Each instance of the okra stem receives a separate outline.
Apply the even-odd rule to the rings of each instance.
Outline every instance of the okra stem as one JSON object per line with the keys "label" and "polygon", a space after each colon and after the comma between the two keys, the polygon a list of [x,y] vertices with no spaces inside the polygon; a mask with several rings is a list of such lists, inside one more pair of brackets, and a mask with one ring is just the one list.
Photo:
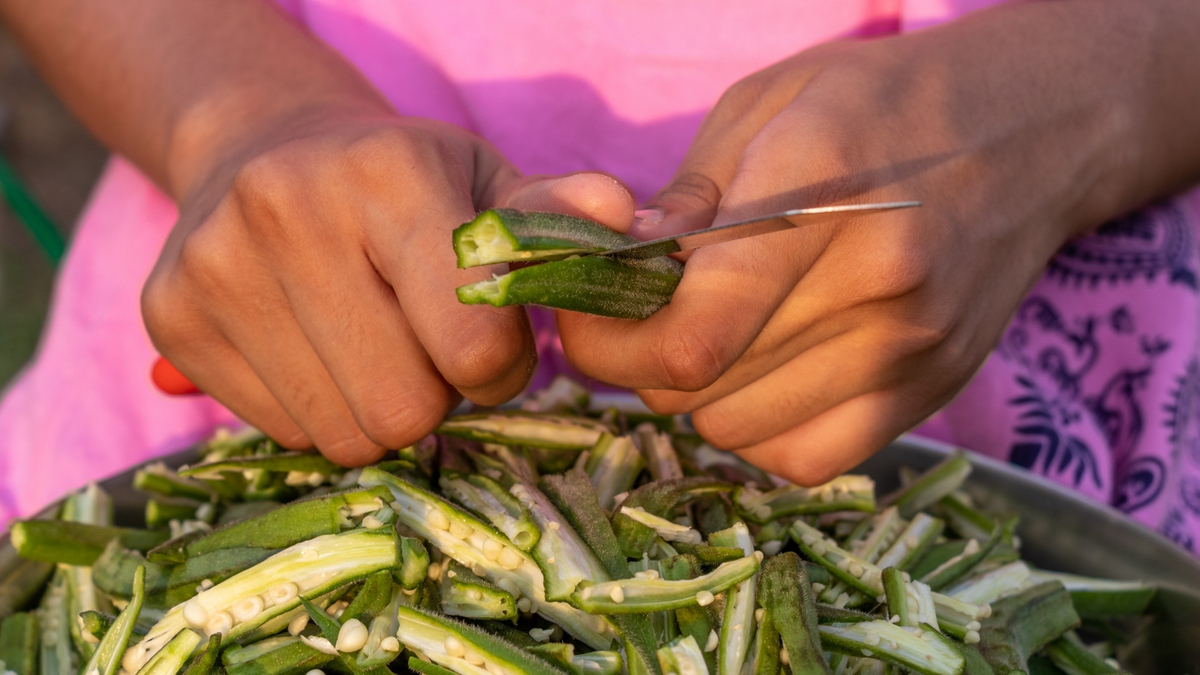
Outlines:
{"label": "okra stem", "polygon": [[120,667],[122,659],[133,633],[133,629],[143,604],[145,593],[144,585],[145,575],[145,567],[139,567],[134,577],[133,586],[133,593],[128,605],[122,610],[113,624],[105,633],[82,672],[88,675],[115,675]]}

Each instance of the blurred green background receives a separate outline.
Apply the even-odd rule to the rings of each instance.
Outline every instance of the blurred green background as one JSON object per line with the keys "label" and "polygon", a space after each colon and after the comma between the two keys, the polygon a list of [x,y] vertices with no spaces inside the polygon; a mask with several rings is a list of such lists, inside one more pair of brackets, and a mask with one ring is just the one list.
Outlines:
{"label": "blurred green background", "polygon": [[[0,151],[68,242],[76,220],[103,165],[107,153],[70,114],[47,88],[21,53],[10,35],[0,26]],[[0,390],[4,387],[34,353],[51,297],[54,269],[33,238],[6,205],[0,205]]]}

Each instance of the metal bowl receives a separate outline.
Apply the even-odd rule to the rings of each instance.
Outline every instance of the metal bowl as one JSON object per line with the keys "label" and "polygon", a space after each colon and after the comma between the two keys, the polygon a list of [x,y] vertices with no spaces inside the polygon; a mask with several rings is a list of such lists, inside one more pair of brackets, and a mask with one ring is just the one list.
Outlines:
{"label": "metal bowl", "polygon": [[[1200,673],[1200,561],[1164,538],[1115,510],[1094,502],[1030,472],[985,457],[972,455],[973,471],[965,487],[989,509],[1019,515],[1023,558],[1042,568],[1105,578],[1146,580],[1160,586],[1149,620],[1139,622],[1133,640],[1118,651],[1123,663],[1137,675],[1176,675]],[[872,476],[881,495],[898,486],[898,470],[904,465],[921,471],[939,462],[953,447],[914,436],[904,436],[854,470]],[[113,497],[117,524],[141,526],[146,498],[131,486],[136,467],[100,483]],[[17,561],[6,532],[0,539],[0,579],[6,577]],[[188,450],[163,459],[168,465],[177,466],[196,459],[196,451]]]}

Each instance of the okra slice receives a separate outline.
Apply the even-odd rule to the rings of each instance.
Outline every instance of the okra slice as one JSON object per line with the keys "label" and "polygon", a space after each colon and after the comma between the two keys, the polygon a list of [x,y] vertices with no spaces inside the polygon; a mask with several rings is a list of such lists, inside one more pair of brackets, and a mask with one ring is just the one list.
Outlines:
{"label": "okra slice", "polygon": [[614,636],[611,625],[601,617],[595,617],[565,603],[547,601],[542,571],[530,556],[514,546],[509,540],[473,515],[433,494],[375,468],[368,467],[363,470],[359,480],[363,486],[386,486],[394,500],[392,506],[402,523],[446,555],[471,569],[497,586],[511,592],[518,603],[526,598],[532,610],[559,625],[578,639],[595,648],[608,648]]}
{"label": "okra slice", "polygon": [[[1005,596],[1019,591],[1031,583],[1033,575],[1026,564],[1018,561],[997,568],[972,578],[960,581],[946,590],[946,595],[962,601],[978,605],[989,604]],[[1072,595],[1078,612],[1080,602]],[[1051,580],[1050,578],[1040,578],[1032,583]]]}
{"label": "okra slice", "polygon": [[[755,626],[754,615],[757,608],[757,577],[752,576],[727,590],[725,609],[720,632],[717,659],[717,675],[740,675],[752,642]],[[740,546],[748,556],[758,559],[749,530],[744,523],[738,522],[728,530],[711,534],[709,541],[715,545],[728,546]]]}
{"label": "okra slice", "polygon": [[961,553],[951,558],[921,577],[921,581],[935,590],[942,590],[964,576],[990,553],[999,541],[1002,533],[1001,527],[996,527],[991,535],[982,545],[975,539],[968,540]]}
{"label": "okra slice", "polygon": [[683,542],[675,541],[670,544],[681,554],[691,554],[703,565],[715,565],[739,559],[745,556],[743,549],[736,547],[711,546],[704,544],[691,544]]}
{"label": "okra slice", "polygon": [[563,260],[525,267],[494,278],[462,286],[456,289],[458,300],[464,304],[487,304],[498,307],[530,304],[616,318],[631,319],[645,319],[669,302],[682,276],[682,265],[671,258],[619,259],[603,255]]}
{"label": "okra slice", "polygon": [[168,612],[147,634],[141,642],[127,651],[126,658],[135,664],[143,664],[178,632],[190,627],[210,635],[220,632],[226,640],[236,640],[273,619],[299,607],[302,598],[310,599],[381,570],[399,568],[402,559],[397,536],[388,527],[375,530],[354,530],[336,535],[324,535],[289,547],[255,566],[199,594]]}
{"label": "okra slice", "polygon": [[[669,481],[655,481],[644,485],[631,492],[620,505],[631,508],[642,508],[645,512],[665,518],[670,517],[678,506],[703,496],[730,491],[734,486],[715,479],[704,477],[691,477]],[[636,521],[622,513],[616,513],[612,520],[612,527],[625,555],[631,558],[638,558],[653,544],[657,534],[654,529]]]}
{"label": "okra slice", "polygon": [[203,520],[208,523],[216,514],[211,505],[199,514],[200,506],[193,503],[160,501],[153,498],[147,501],[145,512],[145,520],[148,528],[153,529],[168,527],[171,520],[181,521],[186,520]]}
{"label": "okra slice", "polygon": [[10,530],[12,544],[21,557],[31,560],[81,566],[91,566],[101,554],[110,540],[117,539],[128,548],[144,551],[149,550],[167,540],[168,535],[162,532],[116,527],[91,525],[83,523],[62,521],[29,520],[16,522]]}
{"label": "okra slice", "polygon": [[982,655],[993,668],[1005,673],[1015,670],[1028,671],[1029,657],[1081,623],[1066,590],[1059,582],[1047,582],[999,600],[993,606],[993,613],[982,622],[982,626],[978,631],[980,641],[977,646]]}
{"label": "okra slice", "polygon": [[620,513],[637,522],[654,530],[657,536],[669,542],[678,542],[696,545],[701,543],[703,539],[700,533],[696,530],[686,526],[678,524],[645,511],[643,507],[633,507],[621,506]]}
{"label": "okra slice", "polygon": [[413,591],[420,587],[426,578],[430,562],[429,554],[424,545],[420,540],[408,537],[401,537],[402,565],[395,578],[405,590]]}
{"label": "okra slice", "polygon": [[652,477],[656,481],[680,479],[684,477],[680,462],[672,443],[671,434],[660,432],[654,424],[647,422],[637,425],[633,438],[635,443],[645,457],[647,465]]}
{"label": "okra slice", "polygon": [[870,597],[875,597],[883,592],[881,576],[882,570],[877,566],[844,550],[819,530],[800,520],[793,523],[791,531],[793,538],[807,557],[824,567],[835,577],[852,588]]}
{"label": "okra slice", "polygon": [[393,661],[398,654],[400,646],[395,636],[398,625],[397,613],[400,606],[412,604],[412,597],[402,587],[394,586],[389,604],[370,621],[367,641],[358,655],[355,662],[357,667],[365,670],[385,665]]}
{"label": "okra slice", "polygon": [[437,429],[435,433],[488,443],[533,447],[570,449],[588,449],[595,445],[602,433],[611,433],[611,429],[601,422],[580,417],[512,410],[507,410],[478,414],[460,415],[448,417]]}
{"label": "okra slice", "polygon": [[362,516],[383,507],[389,494],[387,490],[376,488],[353,490],[301,499],[249,519],[223,526],[205,535],[180,542],[170,542],[150,552],[149,558],[172,562],[184,562],[189,558],[221,550],[243,547],[266,549],[282,549],[319,536],[335,534],[351,526],[350,518]]}
{"label": "okra slice", "polygon": [[38,623],[42,631],[38,661],[40,665],[42,675],[76,675],[79,667],[79,658],[74,649],[70,628],[73,618],[70,614],[66,576],[60,567],[54,575],[44,594],[37,611]]}
{"label": "okra slice", "polygon": [[5,618],[0,626],[0,662],[4,663],[7,670],[20,674],[32,674],[36,672],[40,635],[37,616],[34,612],[19,612]]}
{"label": "okra slice", "polygon": [[1122,671],[1091,651],[1079,641],[1078,637],[1073,632],[1069,632],[1045,647],[1044,653],[1057,667],[1067,675],[1101,675],[1118,674]]}
{"label": "okra slice", "polygon": [[517,610],[515,600],[511,594],[476,575],[464,566],[452,562],[449,569],[442,575],[440,596],[442,612],[448,615],[476,619],[490,619],[505,620],[517,618]]}
{"label": "okra slice", "polygon": [[192,630],[184,629],[176,634],[136,671],[136,675],[177,675],[187,660],[201,641],[201,636]]}
{"label": "okra slice", "polygon": [[459,269],[508,262],[522,262],[559,259],[572,255],[606,250],[638,243],[636,239],[595,222],[562,214],[518,211],[511,209],[492,209],[480,213],[475,219],[456,228],[452,237]]}
{"label": "okra slice", "polygon": [[398,626],[397,637],[407,648],[437,664],[462,675],[570,675],[565,671],[540,658],[530,658],[528,654],[511,643],[468,624],[411,607],[401,606],[398,610]]}
{"label": "okra slice", "polygon": [[1070,594],[1075,609],[1081,618],[1101,618],[1143,614],[1157,591],[1157,587],[1138,581],[1123,581],[1091,578],[1082,576],[1038,570],[1030,575],[1033,581],[1039,583],[1054,581],[1061,583]]}
{"label": "okra slice", "polygon": [[221,635],[212,635],[199,651],[195,653],[187,664],[181,675],[211,675],[216,667],[220,652]]}
{"label": "okra slice", "polygon": [[628,492],[634,485],[641,472],[645,467],[645,461],[630,437],[624,436],[616,436],[606,433],[601,435],[590,450],[583,468],[588,475],[596,491],[601,508],[610,511],[614,508],[616,495]]}
{"label": "okra slice", "polygon": [[217,501],[217,493],[211,486],[201,481],[182,477],[160,461],[136,470],[134,477],[134,487],[138,490],[170,499],[186,499],[201,503]]}
{"label": "okra slice", "polygon": [[939,514],[945,516],[952,530],[962,538],[984,540],[989,537],[996,526],[996,520],[972,507],[966,494],[960,491],[956,491],[947,495],[937,502],[936,508]]}
{"label": "okra slice", "polygon": [[944,521],[930,516],[922,512],[917,514],[899,534],[891,545],[880,557],[876,563],[881,567],[896,567],[904,571],[909,571],[915,563],[923,557],[934,544],[944,529]]}
{"label": "okra slice", "polygon": [[658,661],[664,673],[670,675],[708,675],[709,671],[705,660],[704,653],[694,638],[689,635],[672,641],[671,643],[657,651]]}
{"label": "okra slice", "polygon": [[567,643],[544,643],[526,647],[527,650],[552,661],[575,675],[616,675],[621,672],[623,661],[619,652],[613,651],[595,651],[579,655],[575,654],[574,645]]}
{"label": "okra slice", "polygon": [[[317,453],[290,452],[281,454],[264,456],[237,457],[207,462],[182,468],[177,472],[181,477],[204,479],[222,479],[225,471],[240,472],[258,470],[266,472],[296,474],[291,476],[293,484],[311,484],[311,476],[316,473],[326,477],[332,474],[342,474],[347,470]],[[298,475],[302,475],[306,480],[298,481]]]}
{"label": "okra slice", "polygon": [[934,504],[960,487],[971,472],[971,465],[963,450],[956,450],[936,465],[920,475],[913,483],[896,491],[882,500],[882,504],[898,506],[902,518],[911,519],[919,512]]}
{"label": "okra slice", "polygon": [[122,658],[133,634],[133,629],[143,604],[145,594],[144,590],[145,568],[140,566],[134,577],[132,598],[99,642],[82,672],[88,675],[115,675],[120,667]]}
{"label": "okra slice", "polygon": [[789,484],[763,493],[753,486],[741,486],[734,493],[734,502],[742,515],[752,522],[761,524],[784,517],[841,511],[856,511],[871,512],[875,511],[874,481],[866,476],[842,475],[823,485],[809,488]]}
{"label": "okra slice", "polygon": [[438,483],[444,493],[471,511],[485,518],[519,548],[528,553],[538,541],[541,535],[528,510],[510,493],[505,490],[497,481],[482,475],[473,475],[465,477],[447,475],[444,471]]}
{"label": "okra slice", "polygon": [[692,605],[704,606],[710,603],[715,595],[749,579],[758,571],[762,557],[762,552],[756,551],[736,561],[723,563],[710,573],[695,578],[683,580],[669,580],[657,578],[640,578],[609,581],[589,585],[574,594],[573,604],[593,614],[631,614],[664,611]]}
{"label": "okra slice", "polygon": [[529,511],[536,525],[542,533],[531,554],[541,569],[544,577],[546,598],[551,601],[569,601],[576,590],[581,584],[608,580],[608,573],[592,551],[566,519],[543,493],[533,486],[519,483],[512,486],[511,491]]}
{"label": "okra slice", "polygon": [[99,590],[114,598],[130,599],[133,589],[133,577],[138,568],[145,568],[146,608],[167,609],[194,596],[198,586],[218,583],[266,559],[279,551],[274,549],[240,548],[217,551],[188,559],[184,564],[168,566],[148,562],[138,553],[122,547],[118,541],[113,540],[91,568],[94,583]]}
{"label": "okra slice", "polygon": [[952,643],[931,626],[926,624],[915,628],[906,628],[881,620],[843,625],[823,625],[819,627],[822,643],[826,649],[853,656],[864,656],[893,663],[924,675],[961,675],[965,667],[965,659]]}
{"label": "okra slice", "polygon": [[919,610],[916,606],[910,607],[908,586],[903,578],[901,570],[894,567],[887,567],[882,572],[882,578],[886,599],[887,611],[897,625],[904,627],[915,627],[919,624],[918,617]]}
{"label": "okra slice", "polygon": [[818,621],[817,612],[805,566],[795,553],[788,552],[772,557],[764,563],[760,584],[760,601],[779,634],[793,675],[830,675],[830,669],[823,655],[818,633]]}
{"label": "okra slice", "polygon": [[7,551],[0,551],[0,564],[10,569],[9,573],[0,580],[0,617],[7,617],[24,608],[40,593],[56,569],[55,565],[44,562],[21,559],[14,548]]}
{"label": "okra slice", "polygon": [[856,539],[848,550],[853,554],[875,564],[895,541],[906,524],[895,507],[888,507],[882,511],[864,520],[865,530],[862,537]]}
{"label": "okra slice", "polygon": [[781,639],[772,619],[765,609],[760,607],[755,614],[757,625],[754,643],[752,647],[749,660],[750,672],[754,675],[778,675],[780,668],[780,656],[782,649]]}

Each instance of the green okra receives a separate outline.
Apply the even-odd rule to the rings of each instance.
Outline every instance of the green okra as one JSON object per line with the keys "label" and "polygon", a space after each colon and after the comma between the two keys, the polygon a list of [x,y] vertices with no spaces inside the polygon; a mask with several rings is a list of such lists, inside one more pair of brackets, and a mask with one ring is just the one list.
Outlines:
{"label": "green okra", "polygon": [[895,540],[876,562],[881,567],[896,567],[904,571],[911,571],[912,567],[933,547],[944,528],[944,521],[919,512],[897,536]]}
{"label": "green okra", "polygon": [[[717,625],[711,605],[703,606],[696,604],[679,607],[675,611],[675,616],[680,635],[693,637],[697,643],[705,647],[709,646],[710,636],[714,643],[711,648],[705,651],[705,661],[710,672],[716,668],[715,651],[717,637],[713,627]],[[683,554],[659,561],[662,578],[671,581],[682,581],[696,578],[702,574],[701,562],[695,555]],[[744,553],[739,547],[736,551],[739,557],[744,557]]]}
{"label": "green okra", "polygon": [[4,662],[6,668],[19,674],[32,674],[37,672],[40,632],[36,612],[22,612],[10,615],[0,623],[0,662]]}
{"label": "green okra", "polygon": [[573,604],[591,613],[598,614],[631,614],[671,610],[694,604],[704,606],[712,602],[715,595],[749,579],[758,571],[762,555],[758,550],[738,560],[724,563],[710,573],[689,579],[676,581],[656,578],[642,578],[615,580],[597,583],[585,587],[575,593],[572,599]]}
{"label": "green okra", "polygon": [[525,267],[494,278],[459,287],[456,291],[459,301],[464,304],[487,304],[498,307],[530,304],[622,319],[645,319],[668,304],[682,276],[682,265],[671,258],[621,259],[604,256],[593,256],[563,260]]}
{"label": "green okra", "polygon": [[870,597],[874,597],[883,592],[881,577],[882,570],[875,565],[844,550],[819,530],[800,520],[793,523],[791,531],[793,538],[807,557],[828,570],[830,574],[853,589]]}
{"label": "green okra", "polygon": [[364,487],[385,486],[393,496],[392,506],[403,524],[449,557],[468,567],[497,586],[527,597],[537,613],[561,626],[575,637],[595,648],[608,648],[614,636],[612,626],[601,617],[595,617],[565,603],[546,601],[544,580],[541,570],[529,555],[512,545],[507,538],[468,512],[423,489],[377,469],[369,467],[362,471],[359,481]]}
{"label": "green okra", "polygon": [[971,465],[963,450],[956,450],[936,465],[920,475],[912,484],[900,489],[883,499],[881,503],[898,507],[902,518],[911,519],[919,512],[936,503],[959,488],[971,472]]}
{"label": "green okra", "polygon": [[864,519],[862,536],[856,538],[848,550],[855,555],[873,563],[878,562],[882,556],[894,543],[906,524],[899,516],[898,510],[894,507],[888,507],[882,511]]}
{"label": "green okra", "polygon": [[980,540],[984,540],[989,537],[996,526],[996,520],[972,507],[966,494],[960,491],[955,491],[945,496],[937,502],[936,507],[937,512],[945,517],[951,529],[964,539],[974,538]]}
{"label": "green okra", "polygon": [[[677,639],[657,650],[657,658],[663,672],[667,675],[710,675],[704,653],[694,637],[689,635]],[[776,675],[773,671],[770,675]],[[776,648],[776,659],[778,653]]]}
{"label": "green okra", "polygon": [[992,667],[1003,673],[1015,670],[1027,671],[1029,657],[1080,624],[1080,619],[1073,607],[1070,596],[1060,582],[1046,582],[1001,599],[992,606],[992,615],[982,620],[978,633],[979,638],[978,649]]}
{"label": "green okra", "polygon": [[417,589],[425,580],[430,563],[429,553],[422,542],[418,539],[407,537],[400,538],[403,563],[395,576],[397,582],[405,589],[411,591]]}
{"label": "green okra", "polygon": [[360,634],[368,630],[357,620],[344,617],[336,618],[327,613],[323,608],[303,598],[302,603],[312,620],[322,633],[320,637],[301,636],[301,640],[322,651],[334,650],[336,657],[332,663],[338,666],[337,670],[348,672],[352,675],[389,675],[390,671],[384,667],[360,668],[356,657],[350,656],[365,646],[365,637],[360,646],[353,634],[357,630]]}
{"label": "green okra", "polygon": [[[116,616],[96,611],[84,611],[79,616],[79,620],[83,631],[95,638],[97,642],[104,637],[105,633],[109,630],[116,619]],[[146,627],[135,623],[133,630],[135,635],[142,636],[146,633]]]}
{"label": "green okra", "polygon": [[715,565],[739,559],[745,555],[743,550],[737,547],[710,546],[705,544],[693,544],[675,541],[671,545],[681,553],[693,555],[703,565]]}
{"label": "green okra", "polygon": [[[198,517],[199,506],[193,503],[161,501],[153,498],[147,501],[145,512],[145,520],[148,528],[155,529],[167,527],[171,520],[181,521],[186,520],[204,519]],[[216,515],[211,507],[205,511],[209,514]]]}
{"label": "green okra", "polygon": [[335,658],[335,656],[318,650],[307,644],[297,637],[287,636],[281,636],[266,639],[248,646],[235,645],[223,651],[221,656],[227,675],[301,675],[319,668]]}
{"label": "green okra", "polygon": [[514,484],[510,490],[528,510],[542,534],[530,554],[542,570],[545,582],[546,598],[551,601],[570,601],[577,588],[586,582],[604,581],[608,579],[607,571],[590,548],[546,495],[532,485]]}
{"label": "green okra", "polygon": [[248,519],[220,527],[209,533],[182,541],[173,540],[151,551],[148,557],[151,561],[184,562],[189,558],[221,550],[243,547],[266,549],[281,549],[318,536],[335,534],[351,526],[349,519],[382,508],[389,493],[381,488],[353,490],[301,499]]}
{"label": "green okra", "polygon": [[438,482],[443,492],[469,510],[485,518],[519,548],[527,553],[537,544],[541,534],[527,508],[495,480],[483,475],[451,476],[444,472]]}
{"label": "green okra", "polygon": [[221,635],[211,635],[204,646],[192,656],[191,660],[186,665],[181,675],[211,675],[216,669],[220,653]]}
{"label": "green okra", "polygon": [[[758,576],[752,576],[738,584],[730,587],[726,592],[725,610],[721,624],[717,656],[717,675],[739,675],[749,653],[756,625],[754,617],[757,606],[757,594]],[[748,529],[744,523],[738,522],[727,530],[710,535],[710,543],[720,546],[740,546],[748,557],[760,558],[762,552],[756,552]]]}
{"label": "green okra", "polygon": [[145,575],[145,568],[140,566],[134,576],[132,597],[127,605],[120,613],[99,642],[82,672],[88,675],[116,675],[121,666],[121,662],[131,638],[134,634],[134,627],[143,604],[145,593],[144,585]]}
{"label": "green okra", "polygon": [[517,618],[517,607],[512,594],[479,577],[465,567],[453,562],[442,576],[440,589],[441,609],[446,615],[477,619],[511,620]]}
{"label": "green okra", "polygon": [[10,530],[11,542],[21,557],[31,560],[81,566],[91,566],[101,554],[110,540],[117,539],[122,545],[135,550],[147,551],[167,540],[169,535],[161,532],[117,527],[92,525],[77,522],[30,520],[16,522]]}
{"label": "green okra", "polygon": [[[963,601],[979,605],[992,603],[1002,597],[1019,591],[1032,581],[1033,575],[1026,564],[1020,561],[1004,565],[977,576],[959,581],[945,591],[947,595]],[[1072,598],[1078,611],[1080,605],[1073,593]]]}
{"label": "green okra", "polygon": [[202,637],[192,630],[184,629],[177,633],[136,671],[136,675],[177,675],[200,642]]}
{"label": "green okra", "polygon": [[437,429],[435,433],[488,443],[533,447],[571,449],[588,449],[595,445],[601,435],[612,431],[608,426],[598,421],[569,416],[513,410],[506,410],[479,414],[459,415],[446,418]]}
{"label": "green okra", "polygon": [[639,475],[645,467],[645,460],[629,436],[616,436],[606,433],[601,435],[590,450],[583,469],[588,475],[596,491],[601,508],[611,511],[614,507],[616,495],[629,492],[633,487]]}
{"label": "green okra", "polygon": [[[336,473],[344,473],[346,469],[334,463],[317,453],[290,452],[281,454],[262,456],[236,457],[207,462],[182,468],[178,471],[178,475],[186,478],[219,479],[223,477],[224,472],[239,472],[259,470],[265,472],[303,474],[305,479],[312,474],[328,475]],[[293,484],[305,484],[299,480],[300,476],[292,476]]]}
{"label": "green okra", "polygon": [[782,645],[780,635],[771,616],[763,608],[756,611],[757,626],[754,644],[751,650],[750,664],[753,675],[778,675],[780,668],[780,656]]}
{"label": "green okra", "polygon": [[168,499],[185,499],[200,503],[215,501],[217,497],[216,491],[205,482],[180,476],[160,461],[143,467],[135,472],[133,485],[136,489]]}
{"label": "green okra", "polygon": [[408,661],[408,668],[415,673],[422,675],[459,675],[454,671],[430,662],[424,661],[416,657],[410,657]]}
{"label": "green okra", "polygon": [[367,625],[372,618],[382,612],[392,600],[393,592],[392,571],[385,569],[370,575],[365,579],[361,588],[339,618],[343,623],[352,619],[357,619]]}
{"label": "green okra", "polygon": [[673,446],[670,434],[659,431],[653,424],[647,422],[638,425],[633,435],[633,439],[646,460],[646,464],[654,481],[671,480],[683,478],[683,473],[678,456]]}
{"label": "green okra", "polygon": [[455,229],[452,238],[460,269],[507,262],[527,262],[545,260],[556,260],[583,253],[596,252],[638,243],[634,238],[592,221],[556,213],[524,212],[511,209],[491,209],[481,213],[473,220]]}
{"label": "green okra", "polygon": [[38,608],[38,624],[42,631],[38,659],[41,675],[77,675],[79,664],[79,657],[74,648],[70,627],[73,619],[70,614],[66,575],[60,566],[53,576]]}
{"label": "green okra", "polygon": [[0,619],[6,618],[23,609],[40,593],[56,568],[55,564],[19,558],[14,548],[10,553],[0,553],[7,558],[11,555],[11,559],[3,561],[10,570],[8,574],[0,579]]}
{"label": "green okra", "polygon": [[915,562],[908,571],[916,578],[922,578],[947,562],[963,554],[970,540],[952,540],[939,543],[929,548],[925,555]]}
{"label": "green okra", "polygon": [[844,475],[836,478],[826,484],[810,488],[790,484],[763,493],[753,487],[740,486],[734,493],[733,500],[742,515],[752,522],[760,524],[784,517],[841,511],[858,511],[871,512],[875,511],[874,483],[868,476]]}
{"label": "green okra", "polygon": [[619,652],[613,651],[595,651],[579,655],[575,654],[574,645],[567,643],[539,643],[525,648],[530,652],[545,658],[569,671],[575,675],[615,675],[621,671],[623,661]]}
{"label": "green okra", "polygon": [[1114,667],[1104,659],[1090,651],[1073,632],[1067,632],[1064,636],[1050,643],[1044,648],[1043,652],[1065,675],[1119,675],[1122,671],[1118,668]]}
{"label": "green okra", "polygon": [[[617,580],[628,579],[633,575],[610,524],[600,507],[595,491],[587,475],[581,469],[574,469],[560,476],[547,476],[539,483],[545,495],[561,509],[570,526],[585,543],[599,562],[606,574],[597,578]],[[643,615],[616,615],[611,618],[625,644],[627,664],[631,673],[639,672],[661,675],[655,654],[656,642],[650,617]]]}
{"label": "green okra", "polygon": [[132,596],[134,574],[138,568],[145,567],[146,607],[167,609],[196,595],[198,586],[218,583],[253,566],[277,553],[281,549],[237,548],[215,551],[191,558],[183,563],[171,566],[149,562],[138,553],[123,547],[114,539],[92,566],[93,580],[97,588],[110,596],[126,600]]}
{"label": "green okra", "polygon": [[[815,603],[818,624],[843,624],[874,620],[875,616],[861,611],[845,608],[841,608],[817,602],[819,603]],[[806,569],[810,569],[806,565]]]}
{"label": "green okra", "polygon": [[1035,582],[1057,581],[1061,583],[1070,594],[1074,607],[1081,618],[1102,618],[1143,614],[1157,592],[1157,587],[1138,581],[1123,581],[1091,578],[1075,575],[1038,570],[1031,575]]}
{"label": "green okra", "polygon": [[681,525],[669,520],[647,512],[641,507],[632,507],[623,506],[619,509],[619,513],[653,530],[657,536],[668,542],[697,545],[701,543],[703,538],[699,532],[685,525]]}
{"label": "green okra", "polygon": [[399,627],[396,635],[406,647],[436,664],[463,675],[476,675],[485,671],[494,675],[569,675],[567,671],[539,657],[532,658],[523,650],[503,639],[468,624],[410,607],[401,606],[398,610]]}
{"label": "green okra", "polygon": [[818,633],[818,616],[805,566],[795,553],[787,552],[768,559],[763,566],[760,583],[760,602],[778,633],[788,656],[787,662],[793,675],[829,675],[830,669],[823,656]]}
{"label": "green okra", "polygon": [[919,610],[915,607],[910,608],[908,589],[902,575],[902,571],[895,567],[888,567],[883,570],[882,575],[888,614],[894,618],[899,626],[906,627],[914,627],[918,625],[918,616]]}
{"label": "green okra", "polygon": [[961,553],[947,560],[937,567],[920,577],[921,581],[929,585],[932,589],[940,591],[964,576],[989,554],[999,541],[1002,535],[1002,528],[996,527],[990,537],[981,544],[975,539],[968,540]]}
{"label": "green okra", "polygon": [[[650,514],[665,518],[671,517],[677,507],[694,499],[716,493],[728,492],[734,486],[715,479],[704,477],[691,477],[674,480],[650,482],[631,492],[620,505],[633,509],[640,508]],[[612,520],[612,526],[623,551],[627,557],[638,558],[648,549],[658,535],[654,529],[634,520],[624,513],[616,513]]]}
{"label": "green okra", "polygon": [[819,629],[823,648],[853,656],[865,656],[889,662],[923,675],[961,675],[965,667],[965,659],[952,642],[940,634],[937,629],[927,624],[912,628],[901,627],[887,621],[876,620],[840,626],[836,625],[821,625]]}
{"label": "green okra", "polygon": [[207,462],[216,461],[228,458],[255,454],[262,450],[269,450],[265,454],[272,454],[278,446],[271,448],[274,444],[264,433],[254,427],[246,427],[236,431],[231,431],[227,429],[218,429],[212,438],[200,448],[200,456]]}

